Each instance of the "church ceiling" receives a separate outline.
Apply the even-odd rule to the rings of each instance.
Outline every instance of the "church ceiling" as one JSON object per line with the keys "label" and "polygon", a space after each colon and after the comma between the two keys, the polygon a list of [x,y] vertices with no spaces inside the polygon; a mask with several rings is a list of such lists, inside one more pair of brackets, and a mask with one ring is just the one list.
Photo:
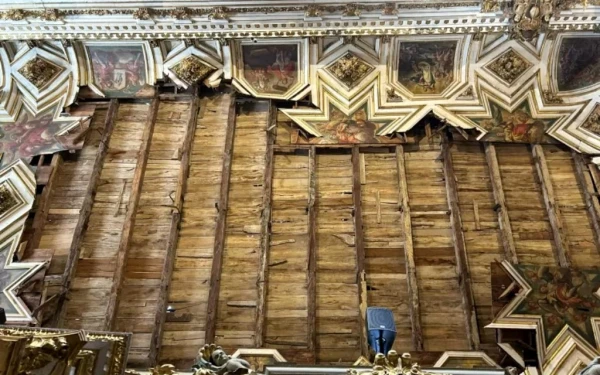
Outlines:
{"label": "church ceiling", "polygon": [[[598,119],[600,37],[595,4],[551,2],[534,11],[526,0],[513,4],[485,0],[481,3],[425,1],[417,7],[404,2],[386,3],[373,2],[334,4],[322,2],[304,6],[268,1],[252,7],[228,7],[218,2],[195,4],[180,8],[148,3],[146,8],[131,8],[133,3],[101,11],[82,7],[73,10],[66,2],[43,11],[32,5],[1,5],[0,37],[6,39],[0,52],[1,87],[0,112],[1,121],[17,122],[23,108],[33,116],[74,103],[78,88],[86,85],[96,96],[109,98],[146,96],[150,87],[168,79],[184,89],[198,82],[214,88],[223,80],[231,81],[239,92],[259,98],[290,100],[309,98],[315,108],[297,108],[284,110],[311,143],[345,142],[355,138],[332,133],[332,115],[346,124],[346,134],[358,131],[354,117],[368,117],[368,138],[373,141],[389,139],[408,131],[430,112],[458,128],[469,129],[480,140],[515,142],[561,142],[583,153],[600,153],[600,135]],[[434,16],[428,7],[442,8]],[[49,40],[16,41],[45,38]]]}

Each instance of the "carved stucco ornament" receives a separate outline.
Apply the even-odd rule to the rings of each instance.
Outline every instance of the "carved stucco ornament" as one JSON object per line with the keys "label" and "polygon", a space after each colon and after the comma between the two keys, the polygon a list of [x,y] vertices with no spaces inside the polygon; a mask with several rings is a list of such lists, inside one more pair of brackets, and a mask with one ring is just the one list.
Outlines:
{"label": "carved stucco ornament", "polygon": [[225,353],[221,347],[214,344],[205,344],[199,351],[199,356],[196,362],[191,368],[195,371],[195,375],[230,375],[235,374],[237,375],[248,374],[252,372],[251,366],[246,360],[239,358],[233,358]]}
{"label": "carved stucco ornament", "polygon": [[152,10],[149,8],[139,8],[134,11],[133,16],[135,19],[142,20],[150,20],[152,16]]}
{"label": "carved stucco ornament", "polygon": [[513,36],[525,40],[531,40],[537,37],[541,31],[545,28],[553,15],[555,8],[554,4],[555,0],[542,0],[541,3],[536,0],[515,0],[513,7],[513,20],[515,24]]}
{"label": "carved stucco ornament", "polygon": [[40,90],[42,88],[52,81],[52,79],[58,75],[63,69],[38,56],[37,56],[30,60],[22,67],[17,71]]}
{"label": "carved stucco ornament", "polygon": [[308,18],[315,18],[320,17],[322,13],[322,8],[317,5],[308,5],[305,10],[305,17]]}
{"label": "carved stucco ornament", "polygon": [[208,16],[209,19],[214,20],[227,20],[228,18],[228,12],[229,12],[228,8],[227,8],[223,6],[217,6],[219,7],[214,7],[211,11]]}
{"label": "carved stucco ornament", "polygon": [[586,120],[585,120],[581,126],[581,127],[594,133],[598,135],[600,135],[600,104],[597,104]]}
{"label": "carved stucco ornament", "polygon": [[0,184],[0,218],[7,212],[20,203],[18,201],[7,186],[7,184],[2,183],[4,184]]}
{"label": "carved stucco ornament", "polygon": [[348,53],[338,59],[332,64],[325,69],[348,88],[350,89],[354,87],[376,68],[367,63],[359,57],[349,51]]}
{"label": "carved stucco ornament", "polygon": [[[376,354],[373,364],[373,368],[370,370],[366,370],[352,369],[348,370],[348,375],[434,375],[434,373],[422,370],[418,363],[412,363],[411,356],[409,353],[405,353],[401,356],[394,350],[390,350],[386,357],[383,353]],[[448,375],[446,374],[441,374],[436,372],[437,375]]]}
{"label": "carved stucco ornament", "polygon": [[4,13],[3,18],[7,20],[11,20],[18,21],[23,20],[26,16],[23,10],[17,9],[10,9]]}
{"label": "carved stucco ornament", "polygon": [[189,84],[197,83],[205,79],[214,69],[211,67],[203,63],[200,59],[195,56],[191,55],[184,59],[179,63],[172,68],[173,73],[180,79],[184,81]]}
{"label": "carved stucco ornament", "polygon": [[533,65],[530,62],[526,60],[513,50],[509,49],[492,62],[487,65],[488,69],[502,80],[506,82],[510,85],[515,81],[528,69]]}
{"label": "carved stucco ornament", "polygon": [[41,369],[50,363],[57,360],[62,361],[66,360],[69,354],[69,345],[64,337],[36,337],[28,344],[20,361],[18,369],[18,375],[24,375],[33,373],[36,370]]}

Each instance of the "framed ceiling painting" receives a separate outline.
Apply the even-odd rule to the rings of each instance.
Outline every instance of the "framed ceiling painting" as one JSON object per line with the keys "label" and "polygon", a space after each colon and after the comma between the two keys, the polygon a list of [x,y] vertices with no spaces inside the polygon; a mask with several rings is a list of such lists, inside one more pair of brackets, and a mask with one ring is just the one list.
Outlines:
{"label": "framed ceiling painting", "polygon": [[306,39],[274,39],[272,40],[262,40],[257,42],[252,40],[243,40],[233,44],[233,84],[242,92],[260,98],[265,98],[291,100],[297,99],[305,95],[309,89],[309,58],[308,43]]}
{"label": "framed ceiling painting", "polygon": [[431,100],[448,98],[465,84],[467,76],[468,54],[468,42],[471,36],[435,36],[433,37],[397,37],[391,45],[392,50],[389,55],[391,60],[388,64],[388,82],[404,96],[412,100]]}
{"label": "framed ceiling painting", "polygon": [[104,97],[115,98],[136,97],[146,86],[155,84],[156,76],[153,52],[148,42],[108,42],[84,41],[83,46],[83,52],[86,62],[85,79],[82,79],[82,85],[86,84],[97,94]]}
{"label": "framed ceiling painting", "polygon": [[600,88],[600,35],[593,33],[566,33],[557,35],[550,57],[549,68],[550,66],[550,88],[558,97],[563,98],[569,101],[583,101],[597,95]]}

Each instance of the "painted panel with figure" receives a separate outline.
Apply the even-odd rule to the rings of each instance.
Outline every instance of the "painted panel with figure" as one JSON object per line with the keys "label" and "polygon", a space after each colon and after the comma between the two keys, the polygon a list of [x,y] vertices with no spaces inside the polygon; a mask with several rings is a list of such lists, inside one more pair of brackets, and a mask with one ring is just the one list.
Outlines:
{"label": "painted panel with figure", "polygon": [[515,267],[531,287],[531,292],[524,301],[515,308],[514,315],[534,315],[543,317],[543,332],[547,343],[552,341],[565,325],[569,325],[591,344],[595,342],[591,318],[600,317],[600,301],[595,294],[600,286],[600,273],[596,270],[583,270],[541,266],[519,265]]}
{"label": "painted panel with figure", "polygon": [[554,123],[555,119],[541,119],[532,117],[530,106],[528,102],[524,101],[519,107],[512,111],[509,111],[493,102],[490,103],[492,118],[477,118],[471,119],[480,126],[488,131],[485,137],[485,141],[494,142],[538,143],[554,143],[553,139],[545,135],[545,131]]}
{"label": "painted panel with figure", "polygon": [[562,41],[558,55],[557,77],[558,89],[561,91],[569,91],[576,90],[588,87],[600,82],[600,38],[589,38],[577,37],[575,38],[566,38]]}
{"label": "painted panel with figure", "polygon": [[310,124],[320,132],[323,136],[310,138],[299,137],[294,143],[327,144],[346,144],[363,143],[367,144],[382,143],[400,143],[399,138],[390,138],[383,136],[377,136],[376,134],[379,129],[387,125],[391,121],[374,121],[368,117],[368,107],[366,103],[365,105],[355,111],[349,115],[347,115],[334,106],[330,106],[330,115],[329,120],[320,122],[314,122]]}
{"label": "painted panel with figure", "polygon": [[146,71],[146,64],[143,46],[139,45],[87,45],[88,53],[91,60],[94,84],[99,89],[108,97],[128,97],[133,96],[141,90],[147,82]]}
{"label": "painted panel with figure", "polygon": [[457,41],[442,41],[438,42],[400,42],[398,69],[398,81],[412,93],[418,95],[436,95],[440,94],[451,85],[455,78],[454,73],[455,58],[457,46]]}
{"label": "painted panel with figure", "polygon": [[298,82],[298,44],[264,44],[262,45],[242,45],[243,70],[244,78],[248,83],[257,93],[262,94],[283,95]]}

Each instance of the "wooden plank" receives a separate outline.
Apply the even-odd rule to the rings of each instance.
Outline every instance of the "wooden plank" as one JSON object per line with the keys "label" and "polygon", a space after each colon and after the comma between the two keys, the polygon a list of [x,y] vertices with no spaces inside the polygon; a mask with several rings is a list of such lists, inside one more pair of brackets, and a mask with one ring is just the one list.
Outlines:
{"label": "wooden plank", "polygon": [[360,311],[359,316],[360,347],[362,356],[368,356],[368,345],[365,321],[366,317],[367,300],[365,274],[365,254],[363,230],[361,199],[361,178],[360,153],[358,145],[352,148],[352,170],[353,182],[352,189],[354,226],[355,234],[356,260],[356,278],[358,286],[359,306]]}
{"label": "wooden plank", "polygon": [[176,211],[172,213],[169,235],[166,246],[166,255],[163,266],[163,271],[161,275],[161,280],[154,325],[150,343],[149,362],[148,367],[154,367],[157,363],[158,357],[163,335],[163,328],[166,321],[169,291],[176,257],[177,243],[179,236],[179,228],[181,221],[181,213],[183,205],[184,194],[186,193],[187,181],[190,169],[190,158],[195,132],[199,109],[199,99],[194,96],[190,108],[190,113],[182,149],[180,168],[178,178],[178,189],[174,204]]}
{"label": "wooden plank", "polygon": [[463,230],[458,198],[458,192],[449,141],[445,138],[442,143],[441,153],[448,204],[450,214],[453,242],[456,259],[456,265],[461,296],[464,313],[467,338],[471,350],[479,350],[480,341],[473,293]]}
{"label": "wooden plank", "polygon": [[119,244],[112,285],[107,307],[106,319],[104,323],[105,330],[114,330],[119,301],[119,295],[121,291],[127,260],[127,255],[135,224],[136,215],[144,178],[146,166],[149,154],[152,137],[159,104],[159,98],[154,98],[151,102],[142,137],[142,142],[137,155],[137,160],[128,203]]}
{"label": "wooden plank", "polygon": [[307,290],[307,320],[308,350],[311,351],[313,360],[316,362],[316,344],[317,340],[316,329],[316,276],[317,244],[317,210],[315,206],[316,200],[316,148],[312,146],[309,150],[309,156],[308,167],[309,171],[308,194],[308,233]]}
{"label": "wooden plank", "polygon": [[485,143],[484,145],[487,163],[496,207],[495,208],[498,218],[500,234],[506,259],[513,264],[517,264],[518,260],[512,229],[506,203],[502,181],[495,146],[490,143]]}
{"label": "wooden plank", "polygon": [[211,277],[207,311],[205,338],[206,343],[215,343],[217,308],[219,298],[222,266],[227,212],[228,208],[229,190],[233,150],[233,143],[235,130],[236,116],[236,100],[235,95],[232,95],[228,116],[227,132],[226,137],[221,178],[220,195],[218,203],[218,213],[215,232],[215,236],[212,268],[211,269]]}
{"label": "wooden plank", "polygon": [[263,197],[261,218],[260,241],[259,266],[257,282],[257,297],[255,327],[255,347],[259,348],[263,346],[264,336],[266,295],[267,290],[269,254],[270,234],[270,226],[272,207],[272,187],[273,181],[274,159],[275,128],[277,119],[277,109],[271,100],[269,106],[265,163],[265,168],[263,180]]}
{"label": "wooden plank", "polygon": [[417,351],[424,351],[423,336],[418,288],[414,255],[410,201],[408,191],[408,186],[406,176],[405,159],[403,146],[396,146],[396,155],[400,205],[404,244],[404,252],[406,268],[409,302],[409,309],[412,332],[413,349]]}
{"label": "wooden plank", "polygon": [[27,242],[24,259],[26,259],[34,250],[38,248],[42,237],[44,226],[47,220],[50,206],[50,200],[51,194],[58,171],[62,163],[62,156],[58,153],[53,155],[50,167],[51,171],[46,184],[38,200],[37,208],[32,225],[33,232]]}
{"label": "wooden plank", "polygon": [[569,252],[569,246],[565,230],[564,231],[562,216],[559,208],[557,204],[551,179],[543,149],[541,145],[532,145],[532,153],[544,200],[545,205],[553,235],[555,245],[553,249],[555,259],[561,267],[570,267],[571,262],[568,256]]}
{"label": "wooden plank", "polygon": [[94,199],[98,186],[100,175],[108,149],[109,144],[116,120],[119,104],[118,99],[111,99],[106,115],[103,135],[99,145],[94,164],[83,202],[81,208],[76,226],[73,232],[73,237],[67,258],[65,269],[63,275],[62,298],[59,299],[56,311],[57,311],[56,320],[52,326],[62,327],[66,311],[65,297],[70,287],[72,279],[76,271],[84,231],[88,223]]}
{"label": "wooden plank", "polygon": [[[597,197],[593,195],[596,192],[589,169],[584,156],[573,150],[571,150],[572,156],[575,167],[576,178],[579,186],[582,191],[591,226],[594,236],[594,240],[597,251],[600,251],[600,204]],[[597,168],[594,164],[591,168]]]}

